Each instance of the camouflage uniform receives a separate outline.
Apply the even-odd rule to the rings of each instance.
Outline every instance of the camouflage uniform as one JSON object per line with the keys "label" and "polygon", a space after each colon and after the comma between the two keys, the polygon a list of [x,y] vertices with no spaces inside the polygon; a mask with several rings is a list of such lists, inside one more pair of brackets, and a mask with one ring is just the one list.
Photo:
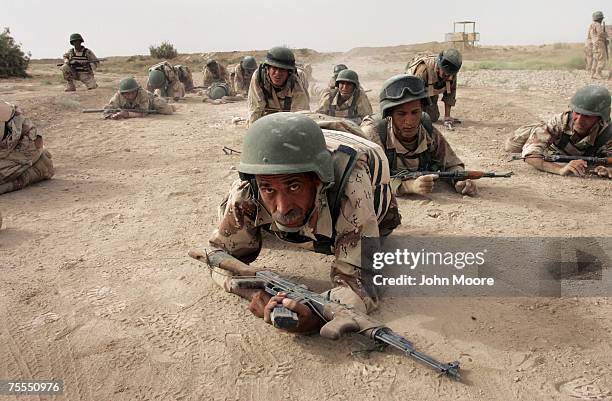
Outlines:
{"label": "camouflage uniform", "polygon": [[442,80],[436,72],[437,62],[437,56],[432,55],[418,58],[409,65],[406,73],[417,76],[422,79],[425,83],[431,103],[424,111],[428,113],[434,123],[440,118],[440,112],[438,106],[438,102],[439,94],[442,94],[442,102],[450,106],[455,106],[456,102],[457,78],[457,74],[455,74],[448,80]]}
{"label": "camouflage uniform", "polygon": [[599,122],[594,125],[584,138],[573,131],[572,126],[572,111],[567,111],[553,116],[548,122],[524,126],[516,130],[514,136],[509,139],[506,144],[506,150],[513,152],[522,152],[522,156],[533,155],[543,155],[549,152],[575,156],[591,156],[612,157],[612,139],[594,149],[598,137],[608,129],[610,123]]}
{"label": "camouflage uniform", "polygon": [[[323,185],[319,184],[313,210],[307,223],[296,233],[287,233],[280,230],[265,207],[255,198],[249,181],[236,180],[219,208],[219,226],[213,233],[209,241],[212,246],[225,251],[244,262],[249,263],[256,259],[262,247],[262,229],[283,240],[299,244],[306,249],[315,250],[315,241],[321,241],[321,236],[330,240],[335,259],[331,267],[330,276],[335,287],[330,294],[331,298],[364,311],[375,310],[377,300],[376,295],[364,287],[361,278],[361,241],[364,237],[375,238],[389,234],[399,223],[400,218],[396,201],[389,189],[389,172],[382,150],[370,142],[356,136],[336,131],[324,130],[325,139],[329,150],[333,152],[343,144],[357,150],[358,160],[349,176],[340,205],[340,210],[336,222],[332,221],[332,216]],[[227,276],[213,273],[213,279],[227,290]],[[335,227],[336,237],[332,235]]]}
{"label": "camouflage uniform", "polygon": [[321,99],[317,112],[337,117],[347,118],[360,125],[364,117],[373,113],[372,107],[366,93],[356,87],[349,98],[343,101],[337,87],[328,91]]}
{"label": "camouflage uniform", "polygon": [[[386,118],[386,132],[383,130],[384,145],[379,132],[380,127],[385,125],[377,115],[365,117],[361,127],[367,138],[385,149],[392,173],[398,170],[419,171],[453,171],[464,170],[464,164],[456,155],[450,145],[436,127],[432,127],[431,133],[421,124],[416,138],[408,144],[396,138],[390,116]],[[398,189],[399,194],[407,192],[408,182],[403,182]],[[394,184],[399,185],[399,182]]]}
{"label": "camouflage uniform", "polygon": [[[602,77],[602,72],[606,64],[606,47],[607,33],[602,23],[601,22],[593,21],[589,27],[586,45],[590,44],[592,51],[591,75],[594,76],[598,75]],[[588,64],[588,58],[587,60],[587,66]]]}
{"label": "camouflage uniform", "polygon": [[175,73],[181,83],[183,84],[185,92],[191,92],[194,88],[192,72],[188,66],[180,65],[175,65],[174,67]]}
{"label": "camouflage uniform", "polygon": [[[105,107],[105,109],[117,109],[115,108],[128,109],[155,110],[160,114],[172,114],[174,110],[172,105],[168,104],[167,101],[142,88],[139,87],[137,97],[133,102],[129,102],[118,90]],[[140,115],[142,114],[130,112],[130,117],[142,116]],[[113,113],[110,112],[106,112],[105,117]]]}
{"label": "camouflage uniform", "polygon": [[[78,52],[73,48],[63,55],[64,63],[60,69],[66,82],[66,91],[72,91],[76,90],[74,80],[83,82],[88,89],[94,89],[98,87],[94,77],[94,72],[99,64],[95,55],[90,49],[85,48],[80,52]],[[70,60],[77,61],[91,61],[91,63],[80,63],[70,64]]]}
{"label": "camouflage uniform", "polygon": [[155,70],[161,71],[165,77],[165,83],[164,87],[155,90],[148,81],[147,83],[147,90],[154,93],[158,96],[177,99],[185,96],[185,89],[179,78],[179,77],[172,65],[166,61],[164,61],[149,68],[149,72]]}
{"label": "camouflage uniform", "polygon": [[281,89],[276,89],[272,84],[267,74],[264,66],[260,66],[254,74],[250,84],[248,95],[248,120],[250,125],[263,116],[279,111],[292,111],[309,110],[309,98],[307,90],[302,86],[302,82],[296,74],[290,73],[286,83]]}
{"label": "camouflage uniform", "polygon": [[35,139],[42,136],[32,124],[30,120],[24,116],[19,108],[15,107],[13,117],[5,123],[0,123],[0,128],[4,128],[0,133],[0,194],[20,189],[30,184],[49,179],[54,175],[54,170],[51,155],[45,148],[36,148]]}
{"label": "camouflage uniform", "polygon": [[208,87],[215,83],[222,83],[229,84],[228,79],[228,74],[226,68],[219,63],[217,63],[218,68],[218,72],[214,73],[210,68],[206,66],[203,71],[203,86]]}
{"label": "camouflage uniform", "polygon": [[235,66],[235,67],[230,75],[233,87],[234,92],[237,94],[247,95],[248,93],[250,84],[253,74],[246,74],[240,63]]}

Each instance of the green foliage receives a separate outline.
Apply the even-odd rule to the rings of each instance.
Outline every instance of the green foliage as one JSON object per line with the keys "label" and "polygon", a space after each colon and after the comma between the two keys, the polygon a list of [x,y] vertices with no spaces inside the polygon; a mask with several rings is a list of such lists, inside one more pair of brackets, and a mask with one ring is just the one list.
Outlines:
{"label": "green foliage", "polygon": [[0,35],[0,78],[17,77],[27,77],[26,69],[27,69],[30,59],[30,54],[26,54],[21,50],[21,46],[11,37],[9,28],[4,28],[4,31]]}
{"label": "green foliage", "polygon": [[164,41],[158,46],[151,45],[149,48],[150,54],[153,57],[159,59],[171,59],[177,57],[178,53],[174,46],[170,42]]}

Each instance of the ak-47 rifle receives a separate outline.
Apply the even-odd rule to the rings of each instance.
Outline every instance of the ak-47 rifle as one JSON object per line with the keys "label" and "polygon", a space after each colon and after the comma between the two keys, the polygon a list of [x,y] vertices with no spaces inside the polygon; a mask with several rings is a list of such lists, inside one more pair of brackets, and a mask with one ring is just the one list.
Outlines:
{"label": "ak-47 rifle", "polygon": [[578,156],[573,156],[553,154],[549,155],[529,155],[524,157],[519,154],[514,154],[511,158],[512,161],[517,160],[532,159],[541,159],[545,161],[552,162],[569,162],[573,160],[582,160],[586,161],[588,165],[595,166],[599,165],[606,166],[612,166],[612,157],[600,157]]}
{"label": "ak-47 rifle", "polygon": [[500,173],[470,170],[463,170],[450,172],[422,171],[415,171],[401,170],[392,173],[391,178],[399,178],[404,181],[418,178],[418,177],[426,175],[436,175],[441,179],[446,179],[458,181],[470,179],[473,180],[483,178],[509,178],[515,173],[511,172]]}
{"label": "ak-47 rifle", "polygon": [[83,108],[82,113],[96,113],[100,112],[109,113],[117,113],[123,111],[133,112],[136,113],[152,114],[156,114],[160,113],[156,110],[135,109],[121,108],[103,108],[101,109],[84,109]]}
{"label": "ak-47 rifle", "polygon": [[[221,251],[212,252],[207,254],[197,250],[192,250],[188,254],[195,259],[204,262],[211,268],[217,268],[225,270],[235,275],[231,280],[230,286],[232,290],[261,289],[273,297],[284,292],[287,297],[307,306],[312,312],[326,323],[320,330],[320,334],[324,337],[337,340],[343,333],[356,332],[385,346],[391,346],[424,364],[456,380],[460,380],[459,365],[458,361],[443,363],[423,353],[416,350],[412,342],[394,332],[383,324],[360,312],[337,302],[329,300],[325,297],[308,289],[305,285],[295,283],[273,272],[262,270],[257,271]],[[298,323],[298,315],[283,306],[276,306],[271,315],[271,320],[276,328],[289,329],[296,327]]]}
{"label": "ak-47 rifle", "polygon": [[[103,61],[106,61],[106,59],[94,59],[96,60],[80,61],[74,60],[70,60],[68,64],[72,64],[70,65],[77,64],[88,64],[95,63]],[[55,64],[58,66],[61,66],[65,64],[63,63],[59,64]]]}

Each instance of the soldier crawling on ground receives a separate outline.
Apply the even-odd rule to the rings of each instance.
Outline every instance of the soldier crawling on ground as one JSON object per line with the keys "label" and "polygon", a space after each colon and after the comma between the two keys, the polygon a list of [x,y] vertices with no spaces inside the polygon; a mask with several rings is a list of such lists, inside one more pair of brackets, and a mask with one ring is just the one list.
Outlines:
{"label": "soldier crawling on ground", "polygon": [[321,99],[317,112],[329,115],[348,119],[359,125],[362,121],[362,119],[373,112],[370,102],[365,92],[361,89],[358,75],[354,70],[345,69],[340,72],[336,79],[336,87],[328,91]]}
{"label": "soldier crawling on ground", "polygon": [[[612,157],[611,95],[606,87],[597,85],[588,85],[576,91],[570,101],[569,110],[553,116],[548,122],[529,125],[518,128],[513,135],[505,142],[504,149],[513,153],[522,152],[525,162],[539,170],[564,176],[574,175],[583,176],[587,173],[588,163],[583,159],[572,160],[563,165],[544,160],[545,156],[551,153],[570,156],[598,157],[607,158]],[[592,172],[602,177],[612,178],[612,168],[600,165],[593,168]]]}
{"label": "soldier crawling on ground", "polygon": [[176,101],[185,96],[185,89],[179,78],[179,77],[174,68],[169,62],[163,61],[149,68],[149,74],[147,82],[147,91],[152,92],[158,96],[165,98],[171,98]]}
{"label": "soldier crawling on ground", "polygon": [[430,103],[424,110],[430,117],[432,122],[438,121],[440,117],[440,112],[438,106],[439,95],[442,94],[442,101],[445,107],[444,114],[444,126],[452,130],[455,124],[461,122],[451,116],[451,109],[456,105],[457,75],[462,65],[462,54],[456,49],[450,49],[442,50],[437,56],[433,55],[418,57],[408,65],[406,73],[417,76],[425,82],[427,93],[430,99]]}
{"label": "soldier crawling on ground", "polygon": [[[277,113],[260,118],[252,124],[246,135],[238,168],[240,178],[233,183],[227,196],[220,205],[220,220],[208,243],[216,250],[208,254],[209,258],[243,265],[255,260],[261,251],[263,230],[279,238],[319,253],[335,255],[330,274],[334,287],[326,293],[329,298],[362,312],[370,312],[376,308],[378,300],[376,292],[361,275],[361,240],[366,237],[376,238],[390,234],[400,223],[401,218],[389,184],[389,172],[384,153],[376,144],[359,137],[339,131],[322,130],[311,118],[298,113]],[[280,303],[298,314],[299,322],[294,331],[303,333],[317,331],[324,323],[305,306],[279,295],[271,298],[262,291],[234,289],[230,288],[231,274],[216,266],[211,272],[214,281],[228,292],[232,292],[251,300],[250,310],[270,324],[270,312]]]}
{"label": "soldier crawling on ground", "polygon": [[[430,98],[421,79],[415,76],[402,74],[392,77],[384,83],[380,93],[380,108],[382,116],[374,115],[365,118],[361,127],[367,138],[384,148],[392,174],[401,171],[433,171],[448,172],[465,171],[464,166],[442,134],[433,125],[427,113],[422,112],[429,104]],[[392,179],[392,188],[400,194],[414,194],[425,195],[433,191],[435,181],[438,177],[434,174],[427,174],[411,180]],[[473,196],[477,193],[476,183],[471,179],[450,181],[457,193]]]}
{"label": "soldier crawling on ground", "polygon": [[18,190],[37,182],[51,178],[54,174],[54,169],[50,154],[44,147],[42,135],[17,106],[0,100],[0,194]]}
{"label": "soldier crawling on ground", "polygon": [[152,111],[158,114],[172,114],[174,110],[173,106],[167,103],[167,101],[142,88],[134,78],[125,78],[120,81],[118,90],[113,96],[105,107],[104,117],[108,119],[119,119],[139,117],[146,117],[148,113],[143,111]]}
{"label": "soldier crawling on ground", "polygon": [[283,47],[273,47],[268,52],[264,62],[260,64],[251,81],[248,96],[248,120],[250,125],[263,116],[281,111],[292,111],[309,110],[309,96],[303,82],[296,73],[296,67],[295,56],[289,48]]}
{"label": "soldier crawling on ground", "polygon": [[247,96],[250,84],[253,74],[257,69],[258,65],[254,57],[250,56],[245,56],[240,62],[239,64],[235,66],[233,70],[230,74],[230,79],[235,93],[240,95]]}
{"label": "soldier crawling on ground", "polygon": [[65,91],[76,91],[74,81],[81,81],[86,86],[88,90],[97,88],[98,86],[94,77],[94,70],[99,66],[99,61],[93,52],[89,49],[82,46],[84,39],[78,32],[70,35],[69,43],[74,47],[63,55],[63,64],[60,69],[66,82],[66,86]]}
{"label": "soldier crawling on ground", "polygon": [[230,84],[227,71],[225,67],[213,59],[209,59],[206,64],[203,70],[203,86],[208,88],[209,87],[216,83]]}

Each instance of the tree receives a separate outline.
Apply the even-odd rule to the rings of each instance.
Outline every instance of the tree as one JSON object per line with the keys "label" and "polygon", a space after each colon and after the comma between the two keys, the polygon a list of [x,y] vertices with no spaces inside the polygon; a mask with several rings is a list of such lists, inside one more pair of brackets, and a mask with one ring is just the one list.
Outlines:
{"label": "tree", "polygon": [[162,59],[171,59],[177,57],[178,53],[174,46],[170,42],[164,41],[158,46],[151,45],[149,48],[151,56],[155,58]]}
{"label": "tree", "polygon": [[12,36],[11,37],[9,28],[4,28],[4,31],[0,35],[0,78],[17,77],[27,77],[26,69],[27,69],[30,59],[31,53],[26,54],[21,49],[21,45],[16,43]]}

